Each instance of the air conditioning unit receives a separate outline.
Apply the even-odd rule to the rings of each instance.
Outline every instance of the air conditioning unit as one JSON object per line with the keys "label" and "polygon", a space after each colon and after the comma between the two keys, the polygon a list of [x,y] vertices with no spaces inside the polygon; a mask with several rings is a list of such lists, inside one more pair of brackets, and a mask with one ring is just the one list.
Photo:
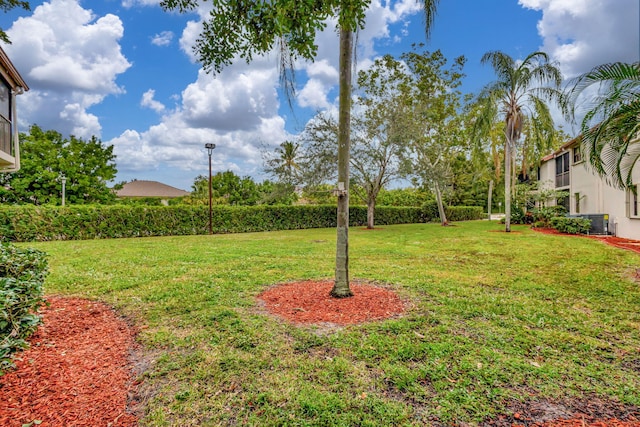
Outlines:
{"label": "air conditioning unit", "polygon": [[573,215],[567,215],[570,217],[583,218],[591,220],[591,227],[588,234],[605,235],[609,234],[609,214],[575,214]]}

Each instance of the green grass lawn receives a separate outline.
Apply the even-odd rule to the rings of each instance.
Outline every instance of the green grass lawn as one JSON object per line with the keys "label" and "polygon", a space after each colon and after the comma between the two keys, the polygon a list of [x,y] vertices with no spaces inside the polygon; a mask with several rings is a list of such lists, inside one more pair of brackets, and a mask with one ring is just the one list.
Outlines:
{"label": "green grass lawn", "polygon": [[627,404],[640,405],[640,286],[634,279],[640,256],[587,238],[545,235],[517,226],[508,235],[497,222],[464,222],[445,228],[435,224],[388,226],[371,231],[358,228],[350,229],[350,277],[387,283],[412,306],[402,318],[332,330],[292,326],[256,309],[256,295],[275,283],[304,279],[332,278],[335,252],[335,229],[224,235],[35,243],[25,244],[48,252],[51,273],[46,282],[46,294],[73,295],[106,301],[142,329],[139,338],[150,365],[142,375],[144,393],[149,393],[143,425],[159,426],[260,425],[318,426],[337,425],[352,426],[423,425],[431,420],[475,423],[502,413],[513,400],[548,399],[594,396]]}

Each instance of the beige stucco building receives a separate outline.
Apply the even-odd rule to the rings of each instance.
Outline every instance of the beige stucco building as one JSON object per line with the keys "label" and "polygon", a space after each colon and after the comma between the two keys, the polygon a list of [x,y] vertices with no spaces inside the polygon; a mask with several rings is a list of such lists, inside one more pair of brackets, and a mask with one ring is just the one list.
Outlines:
{"label": "beige stucco building", "polygon": [[0,46],[0,172],[12,172],[17,171],[20,167],[20,159],[16,109],[16,96],[23,93],[29,89],[27,85],[14,66],[2,48]]}
{"label": "beige stucco building", "polygon": [[[569,197],[559,203],[564,205],[571,215],[578,215],[593,216],[598,222],[604,214],[604,220],[608,220],[607,229],[608,233],[628,239],[640,240],[640,205],[639,201],[640,193],[640,168],[634,168],[633,176],[636,192],[629,190],[622,190],[609,185],[605,179],[597,174],[582,155],[579,141],[575,139],[564,145],[556,152],[544,158],[540,167],[538,177],[541,189],[550,189],[563,190],[569,192]],[[554,200],[549,204],[555,204]]]}

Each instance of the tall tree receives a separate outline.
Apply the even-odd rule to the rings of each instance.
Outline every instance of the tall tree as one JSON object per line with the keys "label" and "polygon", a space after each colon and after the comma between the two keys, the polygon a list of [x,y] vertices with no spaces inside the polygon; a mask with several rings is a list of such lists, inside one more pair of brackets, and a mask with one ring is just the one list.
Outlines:
{"label": "tall tree", "polygon": [[559,88],[562,80],[561,72],[557,66],[549,61],[548,55],[543,52],[534,52],[521,61],[517,61],[499,50],[485,53],[480,61],[484,64],[490,64],[496,73],[497,80],[484,87],[478,98],[478,103],[482,106],[481,113],[476,121],[476,129],[478,138],[489,133],[494,123],[501,117],[504,123],[505,187],[505,231],[510,232],[514,152],[521,138],[525,124],[529,126],[528,135],[537,140],[534,144],[551,146],[553,142],[553,122],[547,102],[552,101],[562,106],[562,94]]}
{"label": "tall tree", "polygon": [[45,131],[33,124],[28,134],[20,134],[21,154],[21,168],[18,172],[0,175],[0,201],[5,203],[58,204],[61,200],[62,189],[61,176],[66,177],[66,202],[73,204],[98,203],[109,203],[115,201],[115,196],[107,184],[115,178],[117,171],[112,146],[104,146],[101,141],[94,137],[87,141],[73,136],[66,138],[56,131],[51,130]]}
{"label": "tall tree", "polygon": [[443,203],[443,190],[451,184],[453,178],[451,164],[465,144],[462,120],[459,113],[461,94],[458,88],[463,77],[462,70],[466,61],[464,57],[457,57],[450,67],[446,68],[447,60],[439,50],[431,53],[427,52],[420,53],[416,51],[404,54],[403,58],[409,68],[409,80],[405,87],[408,110],[405,114],[404,135],[410,142],[405,162],[407,170],[425,186],[431,189],[435,194],[442,226],[448,224]]}
{"label": "tall tree", "polygon": [[[351,192],[367,206],[367,228],[374,228],[376,202],[379,192],[393,180],[400,177],[399,156],[403,146],[401,131],[404,119],[401,91],[400,87],[406,83],[406,76],[400,62],[388,55],[376,60],[370,69],[359,72],[351,128],[350,185]],[[304,143],[306,163],[305,168],[311,185],[319,180],[329,181],[335,179],[335,170],[329,166],[335,164],[337,156],[338,122],[326,112],[318,115],[309,122],[301,138]]]}
{"label": "tall tree", "polygon": [[[364,27],[365,14],[371,0],[274,0],[270,1],[212,0],[212,7],[194,49],[207,71],[213,69],[218,72],[225,66],[230,64],[237,55],[249,62],[254,56],[277,49],[280,53],[281,73],[286,90],[292,88],[291,80],[293,63],[297,59],[313,60],[317,51],[315,40],[317,32],[325,28],[329,18],[336,17],[339,36],[339,107],[337,239],[335,280],[331,295],[338,298],[352,296],[349,284],[348,263],[349,174],[350,139],[351,77],[353,65],[354,32]],[[164,0],[160,3],[164,8],[183,12],[195,9],[199,5],[199,0]],[[425,12],[425,27],[428,34],[433,21],[438,0],[422,0]]]}
{"label": "tall tree", "polygon": [[405,114],[402,99],[402,88],[406,83],[406,77],[401,63],[388,55],[376,60],[370,69],[360,72],[358,76],[358,95],[355,101],[358,114],[357,132],[351,164],[361,191],[354,192],[367,206],[367,228],[374,229],[374,217],[376,202],[379,192],[393,180],[401,176],[399,162],[405,141],[402,134],[403,119]]}
{"label": "tall tree", "polygon": [[[600,65],[570,81],[567,98],[570,108],[570,118],[575,119],[577,106],[586,111],[581,123],[581,145],[590,163],[600,175],[608,177],[611,183],[620,188],[630,187],[632,183],[632,173],[634,167],[640,158],[640,62],[630,64],[618,62]],[[595,97],[585,100],[581,96],[588,88],[597,87],[598,91]]]}

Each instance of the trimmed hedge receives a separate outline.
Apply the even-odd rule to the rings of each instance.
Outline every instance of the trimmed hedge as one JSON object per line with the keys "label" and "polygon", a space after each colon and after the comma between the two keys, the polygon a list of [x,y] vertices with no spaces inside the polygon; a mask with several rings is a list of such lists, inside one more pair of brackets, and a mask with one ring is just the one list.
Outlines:
{"label": "trimmed hedge", "polygon": [[44,253],[31,249],[21,249],[12,245],[0,244],[0,375],[13,365],[11,361],[11,354],[18,350],[26,348],[28,344],[26,340],[36,329],[42,319],[36,314],[39,307],[44,303],[43,294],[43,285],[47,270],[47,262]]}
{"label": "trimmed hedge", "polygon": [[470,206],[453,206],[449,207],[445,207],[445,213],[448,221],[460,221],[477,220],[485,217],[484,211],[484,207]]}
{"label": "trimmed hedge", "polygon": [[[175,206],[76,205],[65,207],[43,206],[20,206],[0,207],[0,241],[37,241],[64,240],[204,234],[208,234],[209,214],[208,206],[193,206],[183,205]],[[281,206],[262,205],[258,206],[215,206],[212,210],[212,228],[214,233],[229,233],[336,227],[336,207],[327,205]],[[377,225],[429,222],[437,219],[430,210],[416,207],[378,207],[376,211],[375,221]],[[447,216],[452,221],[479,219],[482,215],[482,207],[447,207]],[[351,206],[350,211],[350,226],[366,225],[367,209],[361,206]]]}

